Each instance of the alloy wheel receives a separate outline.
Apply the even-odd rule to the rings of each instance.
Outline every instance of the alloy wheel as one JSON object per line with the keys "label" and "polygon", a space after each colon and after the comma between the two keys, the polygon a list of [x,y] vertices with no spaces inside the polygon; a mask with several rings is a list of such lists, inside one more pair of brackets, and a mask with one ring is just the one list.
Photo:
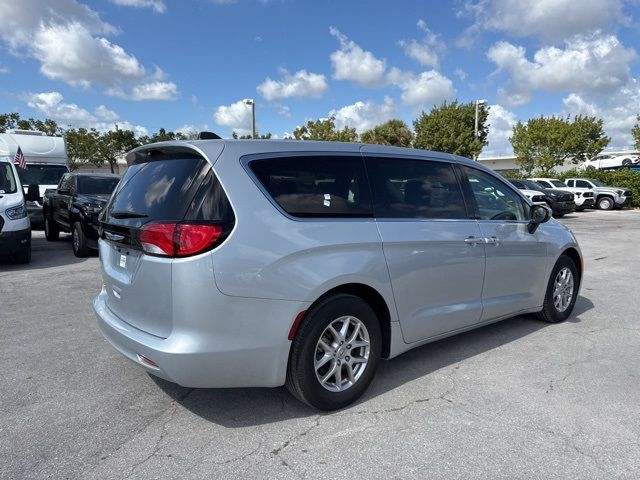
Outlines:
{"label": "alloy wheel", "polygon": [[331,322],[324,330],[316,346],[314,360],[314,367],[317,378],[323,388],[332,392],[341,392],[353,386],[363,374],[368,364],[370,351],[370,340],[368,331],[364,323],[354,316],[342,316]]}
{"label": "alloy wheel", "polygon": [[553,300],[554,305],[557,311],[561,313],[567,310],[573,300],[574,290],[574,280],[573,275],[570,269],[564,266],[558,273],[554,281]]}

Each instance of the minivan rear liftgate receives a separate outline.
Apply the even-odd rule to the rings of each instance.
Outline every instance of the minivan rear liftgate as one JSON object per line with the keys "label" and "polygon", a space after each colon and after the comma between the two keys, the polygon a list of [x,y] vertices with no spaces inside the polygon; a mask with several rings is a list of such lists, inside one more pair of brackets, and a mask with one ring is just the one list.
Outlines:
{"label": "minivan rear liftgate", "polygon": [[136,159],[126,172],[111,200],[101,215],[100,248],[107,308],[120,319],[135,328],[161,338],[167,338],[173,329],[172,281],[174,268],[181,268],[173,260],[204,253],[218,246],[232,230],[235,220],[233,212],[209,162],[192,151],[175,148],[166,148],[162,150],[154,150]]}

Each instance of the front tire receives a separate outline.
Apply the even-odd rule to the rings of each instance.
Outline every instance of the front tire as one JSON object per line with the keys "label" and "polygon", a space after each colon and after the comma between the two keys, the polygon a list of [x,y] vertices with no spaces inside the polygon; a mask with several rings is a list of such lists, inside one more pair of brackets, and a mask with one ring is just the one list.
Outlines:
{"label": "front tire", "polygon": [[600,197],[597,201],[597,205],[600,210],[612,210],[615,204],[612,198],[610,197]]}
{"label": "front tire", "polygon": [[82,230],[82,228],[79,222],[74,222],[72,230],[72,244],[74,255],[77,257],[85,257],[89,255],[89,247],[88,249],[86,238]]}
{"label": "front tire", "polygon": [[577,267],[572,259],[566,255],[562,255],[558,260],[552,271],[547,287],[542,311],[537,313],[538,319],[550,323],[558,323],[567,319],[571,314],[575,305],[580,284],[580,277]]}
{"label": "front tire", "polygon": [[307,313],[292,344],[288,366],[286,386],[291,393],[301,401],[321,410],[333,410],[345,407],[355,401],[365,392],[373,378],[381,355],[382,339],[380,325],[376,314],[370,306],[359,297],[346,294],[336,294],[321,301]]}

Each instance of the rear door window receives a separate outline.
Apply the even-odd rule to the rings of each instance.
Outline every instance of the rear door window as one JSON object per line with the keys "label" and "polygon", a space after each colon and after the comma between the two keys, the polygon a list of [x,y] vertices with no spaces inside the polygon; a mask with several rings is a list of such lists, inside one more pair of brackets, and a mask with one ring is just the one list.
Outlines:
{"label": "rear door window", "polygon": [[372,217],[372,212],[368,186],[366,180],[363,159],[359,156],[298,156],[292,157],[254,160],[249,163],[249,167],[266,191],[281,208],[289,214],[296,217]]}
{"label": "rear door window", "polygon": [[464,219],[468,218],[461,188],[452,165],[444,162],[390,158],[367,158],[367,168],[372,190],[375,216],[379,218],[457,219]]}

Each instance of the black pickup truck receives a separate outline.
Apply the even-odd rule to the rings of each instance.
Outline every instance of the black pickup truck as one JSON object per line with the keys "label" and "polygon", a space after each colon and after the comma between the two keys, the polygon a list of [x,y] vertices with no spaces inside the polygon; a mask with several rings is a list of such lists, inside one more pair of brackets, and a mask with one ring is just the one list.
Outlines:
{"label": "black pickup truck", "polygon": [[48,241],[58,241],[60,231],[72,233],[72,244],[74,254],[79,257],[87,256],[93,250],[98,249],[98,215],[106,204],[119,181],[119,176],[113,174],[79,173],[64,173],[56,190],[47,190],[44,195],[43,202],[43,211],[45,236]]}

